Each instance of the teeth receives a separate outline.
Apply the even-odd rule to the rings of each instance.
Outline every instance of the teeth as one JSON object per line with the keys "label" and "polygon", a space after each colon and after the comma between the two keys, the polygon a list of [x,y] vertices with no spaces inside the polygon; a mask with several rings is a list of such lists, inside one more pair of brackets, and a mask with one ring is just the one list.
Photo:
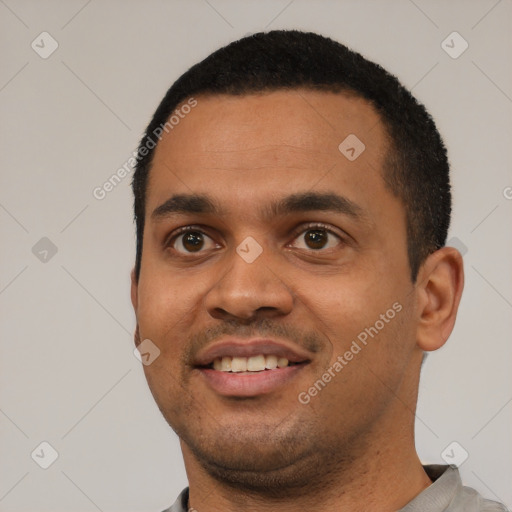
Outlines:
{"label": "teeth", "polygon": [[245,357],[234,357],[232,358],[231,367],[231,371],[234,372],[242,372],[247,371],[247,358]]}
{"label": "teeth", "polygon": [[266,357],[266,369],[273,369],[277,368],[277,356],[273,355],[269,355],[267,356]]}
{"label": "teeth", "polygon": [[265,356],[261,355],[257,355],[259,356],[253,356],[247,359],[247,370],[250,371],[260,371],[265,370],[266,365]]}
{"label": "teeth", "polygon": [[233,357],[225,356],[221,358],[216,358],[213,362],[213,368],[219,371],[240,373],[238,372],[258,372],[267,369],[272,370],[278,368],[286,368],[289,364],[288,359],[274,355],[266,355],[261,354],[247,358],[248,357]]}
{"label": "teeth", "polygon": [[288,366],[289,362],[286,358],[278,358],[277,362],[277,366],[280,368],[283,368]]}
{"label": "teeth", "polygon": [[223,357],[222,360],[222,362],[220,370],[223,371],[229,371],[231,370],[232,362],[230,357]]}

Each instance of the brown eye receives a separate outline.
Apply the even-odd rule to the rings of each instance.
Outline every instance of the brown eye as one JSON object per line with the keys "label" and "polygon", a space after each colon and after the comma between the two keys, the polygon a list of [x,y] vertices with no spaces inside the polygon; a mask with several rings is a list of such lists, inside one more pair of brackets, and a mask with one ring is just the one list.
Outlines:
{"label": "brown eye", "polygon": [[216,247],[215,242],[208,236],[202,232],[189,230],[176,236],[172,244],[173,249],[181,253],[196,253],[206,249],[210,249]]}
{"label": "brown eye", "polygon": [[201,233],[195,232],[189,232],[184,235],[182,241],[183,247],[190,252],[194,252],[199,251],[203,247],[204,243],[204,239]]}
{"label": "brown eye", "polygon": [[327,234],[324,230],[320,230],[316,229],[314,230],[308,230],[304,236],[304,240],[307,246],[312,249],[319,249],[323,248],[326,244],[328,240]]}
{"label": "brown eye", "polygon": [[303,231],[297,236],[292,244],[293,247],[301,249],[317,251],[324,249],[328,249],[333,248],[340,244],[342,238],[330,230],[322,227],[313,227]]}

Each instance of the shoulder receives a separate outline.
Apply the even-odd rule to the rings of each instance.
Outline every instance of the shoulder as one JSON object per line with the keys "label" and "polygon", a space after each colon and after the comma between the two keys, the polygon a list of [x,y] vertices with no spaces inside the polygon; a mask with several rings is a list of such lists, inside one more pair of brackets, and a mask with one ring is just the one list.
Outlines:
{"label": "shoulder", "polygon": [[[506,506],[501,503],[483,498],[477,491],[472,488],[464,486],[458,494],[454,498],[453,504],[453,510],[456,511],[460,510],[470,512],[507,512],[508,510]],[[450,512],[452,508],[449,508]]]}
{"label": "shoulder", "polygon": [[187,486],[180,494],[173,505],[161,512],[187,512],[188,501],[189,493],[189,489]]}
{"label": "shoulder", "polygon": [[433,483],[423,494],[434,502],[443,503],[442,511],[449,512],[508,512],[507,507],[501,503],[487,499],[482,496],[474,489],[463,485],[461,479],[458,468],[454,466],[429,465],[424,467],[425,470],[433,482]]}

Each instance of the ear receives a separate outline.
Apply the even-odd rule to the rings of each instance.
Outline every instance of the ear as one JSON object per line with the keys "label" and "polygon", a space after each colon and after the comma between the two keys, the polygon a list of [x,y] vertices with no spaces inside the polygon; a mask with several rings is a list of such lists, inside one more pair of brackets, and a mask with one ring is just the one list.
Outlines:
{"label": "ear", "polygon": [[420,269],[417,280],[418,315],[417,340],[418,347],[425,351],[437,350],[444,345],[453,329],[464,285],[464,275],[462,255],[454,247],[444,247],[429,255]]}
{"label": "ear", "polygon": [[136,279],[135,268],[131,271],[130,277],[131,275],[131,300],[135,313],[137,312],[138,302],[138,284]]}
{"label": "ear", "polygon": [[135,346],[139,346],[140,342],[139,327],[137,319],[138,299],[138,283],[136,279],[135,272],[135,268],[131,272],[131,300],[133,308],[135,313],[136,319],[136,326],[134,334],[134,338]]}

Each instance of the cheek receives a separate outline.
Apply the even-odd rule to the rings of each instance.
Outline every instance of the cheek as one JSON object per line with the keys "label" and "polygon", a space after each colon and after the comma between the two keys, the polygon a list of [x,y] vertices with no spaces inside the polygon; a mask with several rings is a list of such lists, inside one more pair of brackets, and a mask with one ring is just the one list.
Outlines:
{"label": "cheek", "polygon": [[141,338],[148,338],[153,340],[161,349],[165,348],[164,341],[171,339],[179,338],[179,333],[183,331],[183,325],[190,325],[190,319],[197,307],[201,292],[196,281],[180,279],[169,275],[155,273],[151,279],[142,278],[139,284],[137,317]]}
{"label": "cheek", "polygon": [[394,375],[400,374],[414,343],[414,336],[410,336],[410,319],[406,311],[409,307],[404,298],[404,287],[400,287],[395,281],[390,281],[389,272],[385,275],[377,266],[360,271],[322,280],[304,280],[300,287],[296,289],[297,294],[306,309],[305,316],[311,318],[316,329],[328,337],[331,347],[331,352],[317,372],[323,372],[329,370],[336,375],[336,383],[333,388],[372,389],[379,385],[379,378],[393,387],[394,383],[390,383]]}
{"label": "cheek", "polygon": [[356,334],[379,319],[379,315],[389,309],[398,296],[398,292],[387,287],[385,282],[376,275],[376,270],[374,266],[373,271],[364,269],[321,278],[308,276],[303,277],[294,281],[302,284],[294,287],[299,307],[306,309],[309,316],[318,321],[319,327],[324,326],[334,338],[343,340]]}
{"label": "cheek", "polygon": [[143,276],[139,283],[138,306],[137,317],[141,340],[149,339],[157,346],[160,352],[158,356],[151,364],[143,366],[146,379],[156,402],[166,417],[174,415],[184,393],[182,378],[182,363],[187,343],[187,339],[190,334],[190,326],[194,325],[194,320],[200,295],[195,288],[197,283],[162,272],[158,274],[154,272],[150,279]]}
{"label": "cheek", "polygon": [[333,424],[339,429],[350,429],[373,419],[375,415],[384,410],[385,406],[399,394],[400,384],[407,367],[414,345],[410,316],[408,312],[409,305],[395,300],[397,294],[374,293],[365,288],[348,290],[337,287],[328,287],[315,302],[318,327],[328,334],[332,347],[332,353],[328,361],[324,361],[315,371],[314,379],[309,383],[310,387],[301,391],[321,389],[311,406],[319,410],[325,408],[329,409]]}

